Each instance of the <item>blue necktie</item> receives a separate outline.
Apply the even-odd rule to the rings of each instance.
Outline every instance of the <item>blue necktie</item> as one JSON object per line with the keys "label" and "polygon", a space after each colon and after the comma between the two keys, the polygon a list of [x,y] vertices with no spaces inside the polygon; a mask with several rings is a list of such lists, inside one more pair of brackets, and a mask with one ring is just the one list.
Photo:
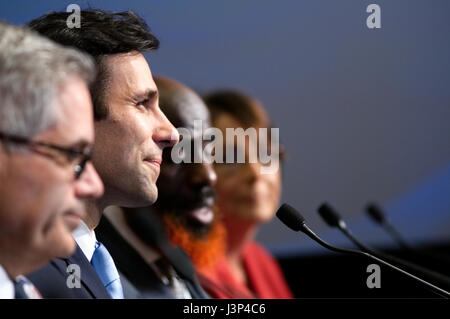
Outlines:
{"label": "blue necktie", "polygon": [[119,274],[112,258],[105,246],[97,241],[95,250],[92,258],[91,263],[99,276],[103,284],[110,295],[114,299],[124,299],[122,284],[121,286],[120,278]]}
{"label": "blue necktie", "polygon": [[13,282],[14,283],[15,293],[15,299],[42,299],[41,295],[34,285],[25,277],[21,275],[17,277],[16,277]]}

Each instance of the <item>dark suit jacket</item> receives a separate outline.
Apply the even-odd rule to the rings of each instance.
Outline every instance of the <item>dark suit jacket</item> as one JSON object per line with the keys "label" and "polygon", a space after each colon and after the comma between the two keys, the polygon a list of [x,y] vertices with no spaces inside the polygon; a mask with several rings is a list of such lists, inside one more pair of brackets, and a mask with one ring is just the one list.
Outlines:
{"label": "dark suit jacket", "polygon": [[[80,247],[77,245],[75,253],[71,256],[67,258],[60,258],[52,260],[49,264],[26,276],[37,288],[44,298],[104,298],[111,299],[108,293],[96,272],[85,256]],[[71,263],[80,266],[81,288],[68,288],[67,281],[71,274],[67,272],[67,268]]]}
{"label": "dark suit jacket", "polygon": [[[130,282],[132,286],[138,290],[140,294],[139,298],[173,298],[170,289],[162,283],[153,270],[139,254],[118,232],[106,217],[102,217],[100,223],[96,229],[96,238],[105,245],[112,256],[118,269],[126,280]],[[201,287],[195,275],[194,269],[187,255],[179,248],[172,245],[162,250],[163,257],[166,257],[184,283],[185,283],[193,298],[210,298]],[[151,228],[146,231],[151,232]],[[154,248],[159,248],[151,245]]]}

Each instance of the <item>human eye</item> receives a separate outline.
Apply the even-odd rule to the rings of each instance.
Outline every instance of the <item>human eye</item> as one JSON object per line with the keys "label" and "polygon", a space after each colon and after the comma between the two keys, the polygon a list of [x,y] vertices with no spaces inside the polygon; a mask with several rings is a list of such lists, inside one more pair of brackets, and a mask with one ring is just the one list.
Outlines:
{"label": "human eye", "polygon": [[137,102],[136,105],[136,106],[140,106],[147,107],[149,102],[149,99],[147,98],[145,99],[143,99]]}

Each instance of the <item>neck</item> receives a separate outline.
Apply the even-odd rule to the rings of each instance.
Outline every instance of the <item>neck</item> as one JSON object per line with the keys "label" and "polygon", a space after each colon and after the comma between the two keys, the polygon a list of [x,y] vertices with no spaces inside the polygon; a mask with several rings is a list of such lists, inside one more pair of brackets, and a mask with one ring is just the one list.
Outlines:
{"label": "neck", "polygon": [[254,222],[248,221],[236,220],[232,218],[225,218],[224,223],[227,230],[227,249],[226,253],[229,260],[240,260],[242,252],[247,243],[251,241],[254,237],[256,232],[256,226],[257,226]]}
{"label": "neck", "polygon": [[18,268],[11,264],[7,259],[2,256],[0,258],[0,264],[4,269],[6,273],[10,278],[14,278],[21,274],[20,269],[18,271]]}
{"label": "neck", "polygon": [[86,216],[83,220],[86,224],[88,228],[92,231],[97,227],[99,223],[102,216],[102,213],[105,207],[99,202],[91,200],[87,201],[85,205],[86,211]]}
{"label": "neck", "polygon": [[242,255],[244,249],[247,243],[248,243],[254,238],[257,226],[254,222],[248,221],[237,220],[228,217],[223,219],[227,230],[227,243],[226,258],[232,273],[235,279],[242,284],[247,285],[248,281],[247,275],[244,267]]}
{"label": "neck", "polygon": [[[0,255],[0,264],[4,269],[8,276],[12,279],[20,275],[28,273],[46,264],[43,261],[40,265],[35,263],[28,263],[21,259],[14,256],[8,256]],[[35,267],[30,267],[31,264]]]}

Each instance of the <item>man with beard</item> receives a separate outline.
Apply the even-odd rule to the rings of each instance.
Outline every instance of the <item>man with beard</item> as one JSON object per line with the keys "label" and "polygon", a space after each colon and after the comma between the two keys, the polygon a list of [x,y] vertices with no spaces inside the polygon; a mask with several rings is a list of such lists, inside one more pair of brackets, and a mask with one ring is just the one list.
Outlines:
{"label": "man with beard", "polygon": [[[157,185],[159,192],[158,200],[153,206],[142,209],[111,207],[105,211],[105,215],[96,231],[102,242],[109,244],[110,250],[118,268],[139,291],[143,297],[184,298],[202,298],[206,296],[197,281],[192,265],[187,257],[172,244],[182,246],[198,267],[209,267],[223,250],[223,229],[217,222],[213,207],[215,200],[213,189],[216,176],[211,164],[207,163],[173,163],[170,147],[163,151],[163,161]],[[210,126],[209,113],[202,99],[192,90],[178,82],[162,77],[154,77],[159,91],[161,108],[174,125],[188,131],[190,136],[182,135],[184,143],[191,143],[191,152],[202,152],[203,146],[193,142],[197,133],[194,129],[194,121],[201,121],[204,129]]]}

